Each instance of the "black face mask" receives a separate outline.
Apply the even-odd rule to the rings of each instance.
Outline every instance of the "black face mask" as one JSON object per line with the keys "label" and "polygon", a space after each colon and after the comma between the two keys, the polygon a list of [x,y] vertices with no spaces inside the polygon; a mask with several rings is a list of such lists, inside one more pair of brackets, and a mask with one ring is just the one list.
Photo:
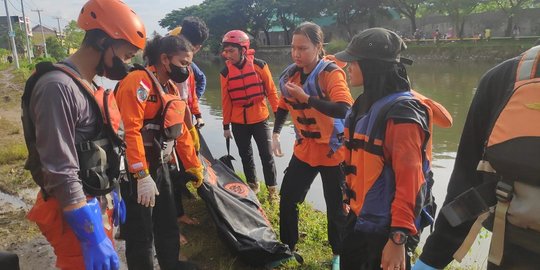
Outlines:
{"label": "black face mask", "polygon": [[130,66],[124,63],[115,53],[113,48],[112,68],[106,65],[104,60],[105,50],[102,51],[100,62],[97,69],[97,75],[106,77],[111,80],[121,80],[125,78],[130,70]]}
{"label": "black face mask", "polygon": [[120,80],[124,79],[127,75],[130,69],[130,66],[124,63],[118,56],[114,55],[112,59],[113,64],[112,67],[108,67],[108,66],[104,64],[104,76],[112,80]]}
{"label": "black face mask", "polygon": [[189,69],[186,67],[180,67],[175,65],[171,63],[169,66],[171,70],[171,72],[168,72],[168,76],[169,76],[171,80],[177,83],[182,83],[188,79],[189,75]]}

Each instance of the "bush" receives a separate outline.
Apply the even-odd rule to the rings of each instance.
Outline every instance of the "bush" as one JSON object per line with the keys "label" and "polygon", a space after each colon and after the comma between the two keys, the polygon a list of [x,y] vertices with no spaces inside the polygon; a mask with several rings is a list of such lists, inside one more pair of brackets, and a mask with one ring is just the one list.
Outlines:
{"label": "bush", "polygon": [[325,49],[328,55],[329,54],[334,54],[345,49],[347,47],[348,43],[347,41],[340,39],[335,39],[337,40],[332,40],[332,41],[326,44]]}

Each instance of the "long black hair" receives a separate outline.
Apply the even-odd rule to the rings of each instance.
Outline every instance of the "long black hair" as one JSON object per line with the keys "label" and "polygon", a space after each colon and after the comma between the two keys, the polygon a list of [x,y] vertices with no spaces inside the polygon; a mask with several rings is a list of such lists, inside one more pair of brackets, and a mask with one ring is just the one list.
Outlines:
{"label": "long black hair", "polygon": [[388,62],[379,60],[369,59],[363,59],[358,62],[359,66],[363,75],[364,85],[364,92],[359,98],[362,105],[360,107],[361,112],[365,112],[378,100],[388,95],[393,93],[410,91],[411,89],[406,69],[403,63]]}
{"label": "long black hair", "polygon": [[143,59],[144,58],[148,65],[154,65],[159,63],[161,54],[173,55],[182,52],[193,52],[193,47],[189,41],[185,37],[181,36],[171,35],[163,37],[157,34],[153,39],[147,42],[143,55]]}

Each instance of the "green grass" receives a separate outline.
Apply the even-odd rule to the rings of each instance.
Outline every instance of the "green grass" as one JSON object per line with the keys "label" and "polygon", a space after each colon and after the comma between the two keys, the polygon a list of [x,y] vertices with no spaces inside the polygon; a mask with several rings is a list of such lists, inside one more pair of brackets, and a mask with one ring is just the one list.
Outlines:
{"label": "green grass", "polygon": [[[181,248],[181,253],[198,264],[204,269],[221,270],[233,269],[236,270],[246,270],[254,268],[243,263],[240,259],[230,252],[228,247],[220,240],[213,222],[203,201],[199,198],[196,200],[190,200],[184,201],[184,206],[187,214],[197,218],[202,224],[197,226],[181,225],[181,231],[188,239],[189,243]],[[300,216],[299,229],[301,237],[298,245],[298,249],[305,261],[303,266],[292,260],[278,269],[328,269],[332,254],[331,249],[328,243],[326,231],[326,214],[313,208],[309,203],[305,203],[300,206]],[[279,204],[272,205],[267,199],[267,190],[263,183],[258,197],[267,217],[271,223],[276,234],[279,240]]]}
{"label": "green grass", "polygon": [[24,144],[13,144],[15,145],[10,145],[2,147],[0,150],[0,165],[9,164],[10,164],[23,160],[25,160],[28,154],[26,147]]}

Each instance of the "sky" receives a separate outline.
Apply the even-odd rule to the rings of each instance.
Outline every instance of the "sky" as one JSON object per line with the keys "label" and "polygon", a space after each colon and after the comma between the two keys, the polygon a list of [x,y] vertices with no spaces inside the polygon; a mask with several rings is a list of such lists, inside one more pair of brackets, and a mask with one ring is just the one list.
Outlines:
{"label": "sky", "polygon": [[[30,18],[32,27],[39,24],[38,13],[30,11],[33,9],[42,9],[41,14],[43,25],[50,28],[58,28],[58,21],[53,17],[61,17],[59,26],[63,29],[69,21],[76,20],[81,8],[87,0],[23,0],[25,11],[25,15]],[[160,27],[158,21],[165,17],[166,14],[173,10],[202,3],[202,0],[124,0],[142,19],[145,25],[148,35],[157,30],[158,33],[165,34],[166,30]],[[22,17],[21,6],[21,0],[7,0],[10,16],[18,15]],[[3,1],[0,1],[0,15],[6,15]]]}

